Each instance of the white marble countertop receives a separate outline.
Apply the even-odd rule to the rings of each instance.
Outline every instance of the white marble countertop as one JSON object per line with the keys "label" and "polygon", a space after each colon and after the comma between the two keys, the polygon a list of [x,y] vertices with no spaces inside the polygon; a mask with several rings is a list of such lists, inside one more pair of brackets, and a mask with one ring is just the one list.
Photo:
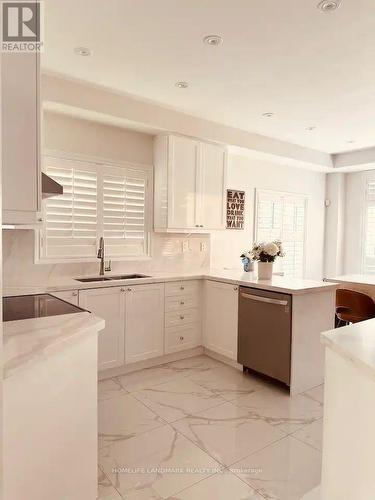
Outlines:
{"label": "white marble countertop", "polygon": [[337,288],[335,283],[294,278],[284,276],[274,275],[271,280],[259,280],[256,273],[252,272],[248,273],[236,270],[212,270],[204,274],[203,278],[209,279],[246,286],[259,289],[284,293],[295,295],[300,294],[324,291],[327,290]]}
{"label": "white marble countertop", "polygon": [[[293,278],[275,275],[269,280],[258,280],[256,273],[246,273],[240,270],[235,269],[231,270],[212,270],[195,273],[189,273],[185,272],[177,273],[162,273],[154,272],[151,277],[135,279],[84,283],[80,282],[73,278],[66,277],[50,279],[46,284],[15,284],[11,286],[5,286],[3,292],[4,296],[24,295],[42,293],[50,293],[67,290],[72,290],[131,285],[184,280],[201,279],[207,279],[272,291],[293,294],[300,294],[318,292],[337,287],[334,283]],[[120,273],[107,273],[106,276],[117,275]]]}
{"label": "white marble countertop", "polygon": [[374,285],[375,287],[375,275],[357,274],[348,274],[346,275],[342,275],[326,278],[328,282],[347,283],[352,283],[362,285]]}
{"label": "white marble countertop", "polygon": [[95,334],[104,328],[104,320],[86,312],[46,317],[26,319],[15,321],[3,322],[3,368],[4,378],[8,378],[41,359],[64,348],[69,343],[75,341],[85,334]]}
{"label": "white marble countertop", "polygon": [[365,321],[329,331],[321,334],[322,343],[329,347],[343,357],[355,363],[358,367],[366,372],[370,377],[375,377],[375,318]]}

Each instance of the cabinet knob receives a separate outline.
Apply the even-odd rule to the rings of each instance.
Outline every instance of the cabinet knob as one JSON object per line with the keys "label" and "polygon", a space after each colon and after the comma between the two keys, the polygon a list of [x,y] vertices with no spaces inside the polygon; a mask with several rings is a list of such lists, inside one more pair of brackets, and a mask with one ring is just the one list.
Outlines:
{"label": "cabinet knob", "polygon": [[238,287],[234,287],[234,291],[238,291]]}
{"label": "cabinet knob", "polygon": [[205,226],[201,225],[199,226],[202,228]]}
{"label": "cabinet knob", "polygon": [[181,300],[180,305],[184,305],[185,303],[186,302],[182,301]]}
{"label": "cabinet knob", "polygon": [[182,286],[181,285],[180,290],[184,290],[185,288],[186,287]]}
{"label": "cabinet knob", "polygon": [[126,289],[130,292],[132,291],[132,288],[130,288]]}
{"label": "cabinet knob", "polygon": [[182,336],[180,336],[180,340],[183,341],[184,339],[184,337]]}
{"label": "cabinet knob", "polygon": [[186,318],[182,315],[180,315],[180,319],[183,320]]}
{"label": "cabinet knob", "polygon": [[195,226],[196,227],[200,227],[197,223]]}
{"label": "cabinet knob", "polygon": [[78,296],[78,292],[74,291],[73,293],[72,291],[72,296]]}
{"label": "cabinet knob", "polygon": [[125,292],[126,290],[123,286],[120,290],[121,292]]}

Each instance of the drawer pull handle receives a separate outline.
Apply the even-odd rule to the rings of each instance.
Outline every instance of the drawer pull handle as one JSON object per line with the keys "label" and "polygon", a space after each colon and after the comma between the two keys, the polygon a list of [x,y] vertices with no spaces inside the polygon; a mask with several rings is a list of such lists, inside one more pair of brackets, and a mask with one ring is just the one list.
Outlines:
{"label": "drawer pull handle", "polygon": [[181,300],[180,305],[184,305],[185,303],[186,302],[182,301]]}
{"label": "drawer pull handle", "polygon": [[185,318],[182,314],[180,317],[181,320],[184,320]]}
{"label": "drawer pull handle", "polygon": [[128,291],[131,292],[132,290],[132,288],[128,288]]}
{"label": "drawer pull handle", "polygon": [[183,341],[184,339],[184,337],[182,336],[180,336],[180,340]]}
{"label": "drawer pull handle", "polygon": [[181,285],[180,290],[184,290],[185,288],[186,287],[182,286]]}
{"label": "drawer pull handle", "polygon": [[77,296],[78,294],[78,292],[74,292],[73,291],[72,296]]}

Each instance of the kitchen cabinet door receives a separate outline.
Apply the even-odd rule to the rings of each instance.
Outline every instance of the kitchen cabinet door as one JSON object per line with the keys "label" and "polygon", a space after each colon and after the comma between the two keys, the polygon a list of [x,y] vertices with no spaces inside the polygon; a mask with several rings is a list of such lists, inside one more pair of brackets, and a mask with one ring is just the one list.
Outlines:
{"label": "kitchen cabinet door", "polygon": [[125,313],[125,288],[119,287],[110,287],[106,288],[92,289],[79,291],[79,305],[99,317],[105,319],[105,327],[103,331],[99,332],[98,349],[98,369],[101,370],[118,367],[124,365]]}
{"label": "kitchen cabinet door", "polygon": [[163,355],[164,353],[164,284],[157,284],[137,285],[126,288],[126,321],[125,356],[126,363],[131,363]]}
{"label": "kitchen cabinet door", "polygon": [[204,312],[203,339],[204,347],[233,360],[237,361],[238,322],[238,286],[212,281],[206,281],[204,285]]}
{"label": "kitchen cabinet door", "polygon": [[2,54],[2,76],[1,80],[2,104],[2,163],[3,223],[20,224],[35,224],[40,217],[41,189],[40,150],[40,126],[39,55],[35,53],[15,54]]}
{"label": "kitchen cabinet door", "polygon": [[168,182],[168,228],[175,229],[184,229],[195,228],[197,224],[197,182],[199,155],[199,142],[188,138],[176,136],[169,136],[169,143]]}
{"label": "kitchen cabinet door", "polygon": [[216,229],[225,229],[225,199],[226,177],[226,151],[220,146],[214,144],[202,143],[200,145],[201,149],[198,188],[198,207],[197,211],[198,215],[197,223],[205,229],[215,230]]}
{"label": "kitchen cabinet door", "polygon": [[50,294],[65,301],[76,306],[80,305],[79,304],[78,290],[68,290],[67,291],[55,292],[54,292]]}

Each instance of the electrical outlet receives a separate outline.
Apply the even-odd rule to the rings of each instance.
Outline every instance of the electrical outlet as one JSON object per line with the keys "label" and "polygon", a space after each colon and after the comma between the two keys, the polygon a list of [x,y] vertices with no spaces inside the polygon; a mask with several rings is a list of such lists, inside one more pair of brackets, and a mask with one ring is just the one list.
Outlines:
{"label": "electrical outlet", "polygon": [[186,240],[182,242],[182,252],[185,253],[189,251],[189,242]]}
{"label": "electrical outlet", "polygon": [[207,250],[207,243],[205,242],[201,242],[200,245],[200,251],[202,252],[206,252]]}

